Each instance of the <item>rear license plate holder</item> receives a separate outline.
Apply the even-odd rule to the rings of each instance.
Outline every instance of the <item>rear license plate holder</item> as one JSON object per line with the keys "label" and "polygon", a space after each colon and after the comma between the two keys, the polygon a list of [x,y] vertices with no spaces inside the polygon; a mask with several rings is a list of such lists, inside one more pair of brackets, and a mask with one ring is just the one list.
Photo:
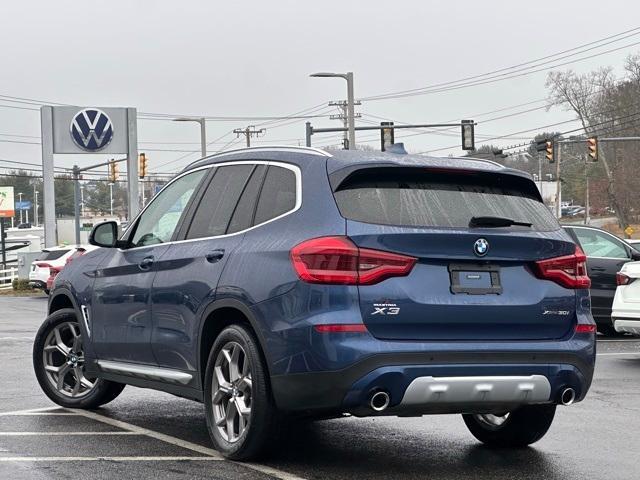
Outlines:
{"label": "rear license plate holder", "polygon": [[502,288],[500,274],[500,267],[496,265],[486,264],[473,264],[465,263],[463,264],[449,264],[448,268],[450,276],[451,285],[450,288],[452,293],[457,294],[481,295],[494,294],[502,294]]}

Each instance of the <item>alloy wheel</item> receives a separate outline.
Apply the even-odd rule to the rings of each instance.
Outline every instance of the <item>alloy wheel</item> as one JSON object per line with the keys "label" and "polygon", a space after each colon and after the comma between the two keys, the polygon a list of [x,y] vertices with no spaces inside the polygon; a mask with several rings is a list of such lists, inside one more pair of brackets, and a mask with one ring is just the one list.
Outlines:
{"label": "alloy wheel", "polygon": [[242,346],[236,342],[227,342],[218,354],[215,362],[212,381],[212,401],[214,421],[220,435],[229,443],[236,443],[248,428],[251,419],[252,397],[252,384],[250,360]]}
{"label": "alloy wheel", "polygon": [[77,322],[64,322],[54,327],[45,340],[43,354],[43,363],[46,377],[57,392],[67,397],[76,398],[84,397],[94,389],[98,380],[84,375],[84,357],[82,336]]}

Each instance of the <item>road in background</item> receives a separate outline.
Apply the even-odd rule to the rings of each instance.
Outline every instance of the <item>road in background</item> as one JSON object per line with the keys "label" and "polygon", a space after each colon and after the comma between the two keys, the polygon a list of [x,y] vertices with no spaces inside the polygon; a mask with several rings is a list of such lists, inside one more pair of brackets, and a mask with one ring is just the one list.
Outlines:
{"label": "road in background", "polygon": [[[470,479],[638,479],[636,450],[640,442],[640,341],[631,339],[599,340],[597,365],[593,385],[586,401],[569,407],[559,407],[551,431],[533,447],[512,451],[486,448],[474,440],[458,415],[428,416],[417,418],[348,418],[300,424],[289,433],[272,459],[251,468],[220,460],[209,442],[202,405],[159,392],[128,387],[117,400],[87,416],[60,409],[21,415],[5,415],[1,413],[34,408],[55,407],[40,390],[32,370],[31,353],[32,340],[46,310],[46,298],[0,298],[0,478],[24,479],[57,478],[173,478],[314,479]],[[63,460],[58,457],[79,457],[73,460]],[[25,455],[37,459],[24,461]]]}

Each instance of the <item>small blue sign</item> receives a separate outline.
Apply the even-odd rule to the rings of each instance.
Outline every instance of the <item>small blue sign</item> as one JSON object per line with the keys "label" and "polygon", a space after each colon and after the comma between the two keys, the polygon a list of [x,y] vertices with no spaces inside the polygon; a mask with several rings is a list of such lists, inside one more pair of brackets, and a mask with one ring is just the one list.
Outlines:
{"label": "small blue sign", "polygon": [[16,201],[15,204],[15,209],[18,210],[27,210],[32,208],[32,201],[28,201],[24,200],[26,201]]}

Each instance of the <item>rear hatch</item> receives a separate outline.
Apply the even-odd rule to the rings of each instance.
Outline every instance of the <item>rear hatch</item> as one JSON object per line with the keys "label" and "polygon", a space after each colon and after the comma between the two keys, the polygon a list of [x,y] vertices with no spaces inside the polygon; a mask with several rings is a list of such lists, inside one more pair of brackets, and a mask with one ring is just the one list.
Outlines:
{"label": "rear hatch", "polygon": [[[576,247],[541,200],[534,184],[529,178],[514,174],[465,170],[432,169],[420,167],[379,167],[354,170],[335,187],[334,195],[341,213],[346,219],[346,234],[359,249],[381,250],[416,258],[415,264],[407,276],[396,276],[371,285],[359,285],[359,301],[363,320],[371,334],[380,339],[407,340],[540,340],[561,338],[567,334],[575,323],[576,296],[570,278]],[[538,261],[563,258],[559,264]]]}

